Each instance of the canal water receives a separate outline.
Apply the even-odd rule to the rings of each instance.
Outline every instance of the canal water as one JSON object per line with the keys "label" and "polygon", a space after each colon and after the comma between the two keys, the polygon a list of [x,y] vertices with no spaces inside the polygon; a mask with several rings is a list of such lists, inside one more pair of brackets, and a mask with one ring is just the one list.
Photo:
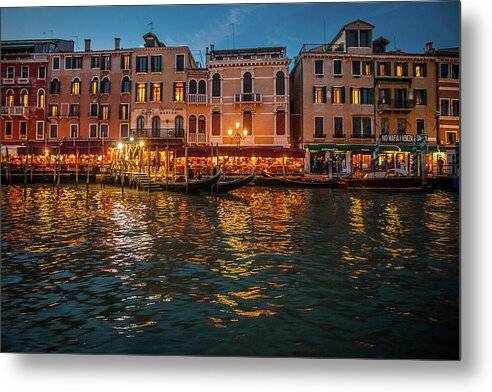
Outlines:
{"label": "canal water", "polygon": [[278,189],[251,186],[219,198],[165,193],[148,193],[97,186],[86,187],[66,186],[1,187],[2,316],[2,351],[22,352],[99,353],[346,357],[379,358],[457,358],[459,350],[459,195],[440,191],[424,194],[354,192],[326,189]]}

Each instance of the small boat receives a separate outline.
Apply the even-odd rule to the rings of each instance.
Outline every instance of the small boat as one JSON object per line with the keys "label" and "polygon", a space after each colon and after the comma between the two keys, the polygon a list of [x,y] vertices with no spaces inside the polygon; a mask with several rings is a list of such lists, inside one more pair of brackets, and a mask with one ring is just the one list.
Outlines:
{"label": "small boat", "polygon": [[265,170],[262,171],[263,176],[271,180],[273,186],[274,185],[289,187],[309,187],[330,188],[336,186],[336,180],[332,179],[324,180],[320,181],[308,178],[301,177],[297,179],[292,179],[280,177],[276,177],[272,176]]}
{"label": "small boat", "polygon": [[342,179],[337,181],[338,187],[347,189],[386,191],[405,191],[412,192],[425,191],[431,188],[431,184],[423,185],[420,177],[402,176],[396,176],[394,177],[374,177],[355,179]]}
{"label": "small boat", "polygon": [[186,193],[195,193],[203,191],[210,191],[211,187],[215,185],[219,181],[222,174],[220,168],[216,168],[216,171],[214,175],[203,179],[190,181],[186,182],[177,182],[165,184],[166,183],[160,183],[161,189],[166,190],[177,192]]}
{"label": "small boat", "polygon": [[256,170],[254,169],[252,173],[246,177],[240,178],[230,181],[221,181],[217,182],[213,189],[213,193],[223,193],[231,191],[242,187],[247,185],[253,181],[256,177]]}

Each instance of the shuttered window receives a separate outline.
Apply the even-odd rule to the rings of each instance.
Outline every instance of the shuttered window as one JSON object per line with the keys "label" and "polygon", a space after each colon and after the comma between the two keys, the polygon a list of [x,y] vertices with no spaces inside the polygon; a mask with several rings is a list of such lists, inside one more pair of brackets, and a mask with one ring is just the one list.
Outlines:
{"label": "shuttered window", "polygon": [[220,132],[221,124],[220,126],[221,117],[220,112],[213,112],[212,115],[212,135],[215,136],[220,136]]}
{"label": "shuttered window", "polygon": [[281,110],[280,110],[276,112],[276,131],[277,135],[285,135],[285,112]]}

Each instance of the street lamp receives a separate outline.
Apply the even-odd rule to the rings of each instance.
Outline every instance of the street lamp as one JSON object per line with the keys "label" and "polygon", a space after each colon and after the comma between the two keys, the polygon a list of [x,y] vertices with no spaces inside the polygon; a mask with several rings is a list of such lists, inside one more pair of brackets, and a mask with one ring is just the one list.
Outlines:
{"label": "street lamp", "polygon": [[242,134],[241,133],[239,130],[240,124],[241,123],[237,122],[235,124],[236,129],[235,132],[231,129],[227,129],[229,130],[227,132],[229,137],[234,137],[236,140],[238,148],[240,145],[241,140],[246,138],[248,134],[248,130],[247,129],[243,129]]}

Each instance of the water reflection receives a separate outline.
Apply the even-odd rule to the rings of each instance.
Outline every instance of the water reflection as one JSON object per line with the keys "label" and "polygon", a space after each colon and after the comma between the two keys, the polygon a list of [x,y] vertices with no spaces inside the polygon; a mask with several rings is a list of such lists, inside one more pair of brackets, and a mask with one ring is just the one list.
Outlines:
{"label": "water reflection", "polygon": [[335,190],[294,190],[247,188],[217,199],[211,197],[140,193],[108,187],[75,188],[70,186],[58,188],[38,186],[32,188],[2,187],[2,341],[5,351],[29,351],[249,355],[279,355],[449,358],[457,355],[458,323],[458,195],[441,192],[423,195],[351,193]]}

